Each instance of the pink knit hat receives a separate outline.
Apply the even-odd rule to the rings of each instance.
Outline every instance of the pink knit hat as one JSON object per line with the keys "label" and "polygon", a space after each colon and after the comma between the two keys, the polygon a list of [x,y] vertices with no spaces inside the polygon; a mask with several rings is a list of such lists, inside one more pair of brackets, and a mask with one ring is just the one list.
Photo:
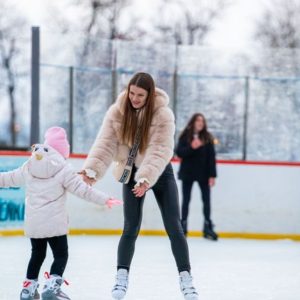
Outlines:
{"label": "pink knit hat", "polygon": [[50,146],[60,153],[64,158],[68,158],[70,154],[70,146],[68,141],[66,132],[63,128],[59,127],[51,127],[46,131],[44,144],[46,144]]}

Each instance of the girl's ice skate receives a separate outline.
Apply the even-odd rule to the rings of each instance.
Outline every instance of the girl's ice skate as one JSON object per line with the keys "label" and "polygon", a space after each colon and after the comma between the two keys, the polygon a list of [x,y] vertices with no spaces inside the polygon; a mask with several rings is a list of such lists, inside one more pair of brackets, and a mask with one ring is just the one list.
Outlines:
{"label": "girl's ice skate", "polygon": [[55,275],[49,275],[46,271],[45,276],[47,278],[43,289],[42,296],[42,300],[70,300],[70,298],[61,290],[61,286],[64,282],[68,284],[61,276]]}
{"label": "girl's ice skate", "polygon": [[32,280],[26,279],[23,283],[23,288],[20,295],[20,300],[33,300],[40,299],[40,294],[39,296],[38,289],[39,285],[37,281],[38,280]]}
{"label": "girl's ice skate", "polygon": [[117,273],[116,279],[116,283],[112,291],[112,297],[119,300],[124,298],[127,291],[128,283],[128,271],[125,269],[119,269]]}
{"label": "girl's ice skate", "polygon": [[180,287],[185,299],[188,300],[198,300],[198,294],[195,289],[192,282],[192,277],[189,272],[185,271],[181,272],[180,273]]}

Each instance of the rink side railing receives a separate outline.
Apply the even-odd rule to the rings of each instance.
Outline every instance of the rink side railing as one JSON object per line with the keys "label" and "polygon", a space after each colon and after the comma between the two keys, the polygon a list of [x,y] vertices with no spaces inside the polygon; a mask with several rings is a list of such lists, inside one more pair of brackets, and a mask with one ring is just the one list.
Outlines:
{"label": "rink side railing", "polygon": [[[243,165],[254,165],[275,166],[283,166],[300,167],[300,162],[278,161],[256,161],[246,160],[248,161],[240,160],[228,160],[218,159],[217,162],[219,164]],[[0,157],[3,156],[30,156],[32,152],[26,151],[18,151],[0,150]],[[69,158],[76,158],[83,159],[87,158],[87,154],[80,154],[72,153]],[[175,156],[172,160],[173,163],[180,163],[180,159],[176,157]]]}
{"label": "rink side railing", "polygon": [[[271,240],[280,239],[289,239],[297,241],[300,241],[300,231],[296,231],[295,233],[279,233],[257,232],[244,232],[224,231],[218,231],[220,238],[232,238],[255,239]],[[280,167],[285,168],[300,170],[300,163],[288,162],[239,161],[237,160],[232,161],[228,160],[218,160],[218,168],[222,172],[222,168],[228,166],[232,168],[251,167],[260,167],[264,168],[267,167],[279,169]],[[119,235],[122,233],[122,229],[116,228],[77,228],[71,225],[70,226],[70,234],[73,235],[85,234],[90,235]],[[11,228],[0,228],[0,236],[20,236],[24,235],[23,230],[19,228],[15,229]],[[29,152],[13,151],[0,151],[0,158],[5,156],[14,157],[24,157],[25,159],[32,154]],[[166,232],[161,229],[157,229],[145,228],[140,231],[140,235],[166,236]],[[221,185],[222,195],[227,185],[226,181],[224,184],[221,182],[227,179],[221,174],[218,180],[218,186]],[[189,233],[189,237],[202,237],[202,232],[193,228]],[[86,156],[82,154],[73,154],[70,159],[82,161]],[[218,192],[213,197],[213,203],[220,203],[222,196],[220,197]],[[177,158],[172,160],[174,167],[178,166],[179,161]],[[272,215],[266,213],[271,221],[276,222],[276,218],[272,219]],[[226,209],[230,211],[233,205],[229,202]],[[290,207],[291,210],[295,210],[297,213],[297,207]],[[270,178],[270,185],[275,184],[274,189],[276,189],[276,183],[271,182]],[[272,199],[273,202],[276,207],[276,199]],[[288,206],[292,206],[287,200],[286,205]],[[222,210],[221,216],[226,215]],[[235,217],[235,211],[231,214]],[[118,214],[116,218],[122,218]],[[264,183],[261,183],[262,187],[264,188]],[[284,215],[279,218],[284,219]],[[281,213],[280,208],[278,213]],[[217,222],[218,227],[220,222]],[[239,202],[243,201],[241,198]],[[270,207],[272,213],[274,212]],[[240,219],[242,223],[244,220]],[[257,201],[260,202],[259,198]],[[285,176],[283,171],[283,176]],[[193,214],[194,209],[192,211]]]}

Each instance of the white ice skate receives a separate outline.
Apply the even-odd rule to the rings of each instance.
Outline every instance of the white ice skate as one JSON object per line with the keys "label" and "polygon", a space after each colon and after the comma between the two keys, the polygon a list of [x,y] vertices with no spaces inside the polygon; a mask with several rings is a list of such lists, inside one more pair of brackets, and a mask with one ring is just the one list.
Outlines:
{"label": "white ice skate", "polygon": [[61,285],[64,283],[68,284],[61,276],[55,275],[49,275],[46,271],[45,276],[47,278],[43,289],[42,296],[42,300],[70,300],[70,299],[61,289]]}
{"label": "white ice skate", "polygon": [[124,298],[127,291],[128,285],[128,271],[125,269],[119,269],[116,276],[116,283],[113,288],[112,293],[112,297],[119,300]]}
{"label": "white ice skate", "polygon": [[40,294],[39,296],[38,289],[39,285],[37,281],[38,280],[32,280],[26,279],[23,283],[23,288],[20,295],[20,300],[33,300],[40,299]]}
{"label": "white ice skate", "polygon": [[189,272],[185,271],[181,272],[180,273],[180,287],[185,299],[188,300],[198,300],[198,293],[197,293],[195,288],[194,288],[192,280],[194,280],[193,279]]}

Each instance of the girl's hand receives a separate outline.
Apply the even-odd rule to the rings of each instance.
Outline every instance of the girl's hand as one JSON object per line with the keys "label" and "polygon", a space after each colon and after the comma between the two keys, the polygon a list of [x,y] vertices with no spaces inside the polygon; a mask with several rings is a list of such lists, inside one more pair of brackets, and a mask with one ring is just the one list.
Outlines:
{"label": "girl's hand", "polygon": [[209,179],[209,186],[212,187],[215,185],[215,179],[216,178],[212,177],[210,178]]}
{"label": "girl's hand", "polygon": [[91,186],[95,184],[96,182],[97,181],[93,178],[91,178],[86,175],[86,170],[85,172],[84,170],[77,173],[81,175],[84,182]]}
{"label": "girl's hand", "polygon": [[114,206],[118,205],[122,205],[123,203],[124,202],[115,198],[112,197],[108,199],[105,203],[106,206],[110,209]]}
{"label": "girl's hand", "polygon": [[192,140],[191,145],[192,149],[196,149],[203,145],[202,141],[198,138],[194,139],[193,138],[193,142]]}
{"label": "girl's hand", "polygon": [[140,197],[144,196],[144,195],[149,188],[149,184],[145,182],[141,184],[140,185],[133,188],[132,190],[135,196],[136,197]]}

